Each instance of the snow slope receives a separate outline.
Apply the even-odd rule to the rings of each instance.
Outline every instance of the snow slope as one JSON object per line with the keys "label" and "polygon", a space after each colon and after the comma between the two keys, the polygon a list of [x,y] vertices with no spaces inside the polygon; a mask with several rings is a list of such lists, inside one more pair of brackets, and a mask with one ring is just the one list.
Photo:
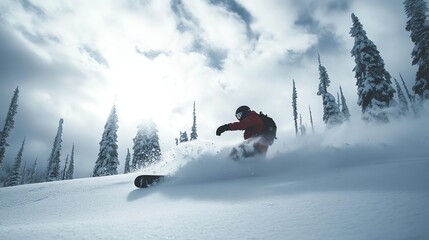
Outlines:
{"label": "snow slope", "polygon": [[425,125],[427,118],[412,121],[392,123],[387,126],[360,126],[356,122],[352,127],[345,125],[331,131],[329,135],[316,135],[298,139],[284,136],[270,150],[268,159],[251,159],[241,162],[230,161],[227,157],[228,148],[217,143],[194,142],[182,145],[164,156],[164,162],[150,169],[145,169],[145,173],[160,172],[173,174],[170,179],[149,189],[136,189],[131,182],[138,173],[122,175],[26,185],[0,189],[0,239],[323,239],[429,239],[429,129],[418,128]]}

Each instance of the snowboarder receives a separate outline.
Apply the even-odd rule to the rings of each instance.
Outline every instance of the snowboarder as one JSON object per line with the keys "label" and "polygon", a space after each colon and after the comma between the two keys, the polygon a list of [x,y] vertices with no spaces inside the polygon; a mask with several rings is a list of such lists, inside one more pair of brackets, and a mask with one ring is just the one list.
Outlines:
{"label": "snowboarder", "polygon": [[[252,110],[247,106],[240,106],[236,111],[235,116],[239,121],[223,125],[219,127],[216,131],[216,135],[219,136],[226,131],[244,130],[243,138],[246,142],[251,141],[253,149],[251,150],[245,149],[245,143],[242,144],[238,147],[242,153],[243,157],[250,157],[259,154],[265,156],[270,145],[261,135],[264,131],[264,123],[259,114]],[[232,158],[236,160],[242,158],[239,156],[235,156],[239,150],[238,151],[235,147],[231,153]]]}

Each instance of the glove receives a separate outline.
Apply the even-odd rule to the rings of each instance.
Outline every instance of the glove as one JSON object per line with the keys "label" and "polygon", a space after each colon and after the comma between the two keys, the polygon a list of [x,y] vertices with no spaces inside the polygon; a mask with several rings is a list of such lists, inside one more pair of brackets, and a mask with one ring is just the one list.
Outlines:
{"label": "glove", "polygon": [[229,128],[228,124],[227,124],[220,126],[216,131],[216,135],[219,136],[224,132],[228,130],[229,130]]}

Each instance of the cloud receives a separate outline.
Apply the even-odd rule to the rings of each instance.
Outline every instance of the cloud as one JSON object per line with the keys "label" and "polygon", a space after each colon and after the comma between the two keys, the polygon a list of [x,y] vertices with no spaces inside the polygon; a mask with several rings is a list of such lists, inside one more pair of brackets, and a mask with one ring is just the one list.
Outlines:
{"label": "cloud", "polygon": [[253,21],[253,17],[251,14],[244,6],[237,2],[233,0],[210,0],[210,3],[216,5],[224,7],[229,11],[234,13],[238,15],[245,24],[246,26],[246,30],[247,36],[249,41],[252,41],[254,39],[258,40],[259,34],[255,32],[254,32],[251,26],[251,25]]}
{"label": "cloud", "polygon": [[24,9],[29,12],[33,13],[39,17],[40,18],[44,19],[48,17],[46,13],[39,7],[33,4],[28,0],[20,0],[20,2]]}
{"label": "cloud", "polygon": [[80,49],[81,52],[87,55],[92,59],[96,61],[98,63],[107,67],[109,67],[108,61],[102,55],[98,50],[92,48],[92,47],[85,45],[87,46],[82,46]]}

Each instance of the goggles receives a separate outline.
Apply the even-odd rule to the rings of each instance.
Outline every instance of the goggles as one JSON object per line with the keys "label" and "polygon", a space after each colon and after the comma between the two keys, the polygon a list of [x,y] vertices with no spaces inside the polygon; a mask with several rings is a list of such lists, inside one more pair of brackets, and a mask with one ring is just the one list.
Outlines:
{"label": "goggles", "polygon": [[242,116],[243,118],[243,113],[241,112],[239,112],[235,114],[236,118],[239,120],[241,120]]}

